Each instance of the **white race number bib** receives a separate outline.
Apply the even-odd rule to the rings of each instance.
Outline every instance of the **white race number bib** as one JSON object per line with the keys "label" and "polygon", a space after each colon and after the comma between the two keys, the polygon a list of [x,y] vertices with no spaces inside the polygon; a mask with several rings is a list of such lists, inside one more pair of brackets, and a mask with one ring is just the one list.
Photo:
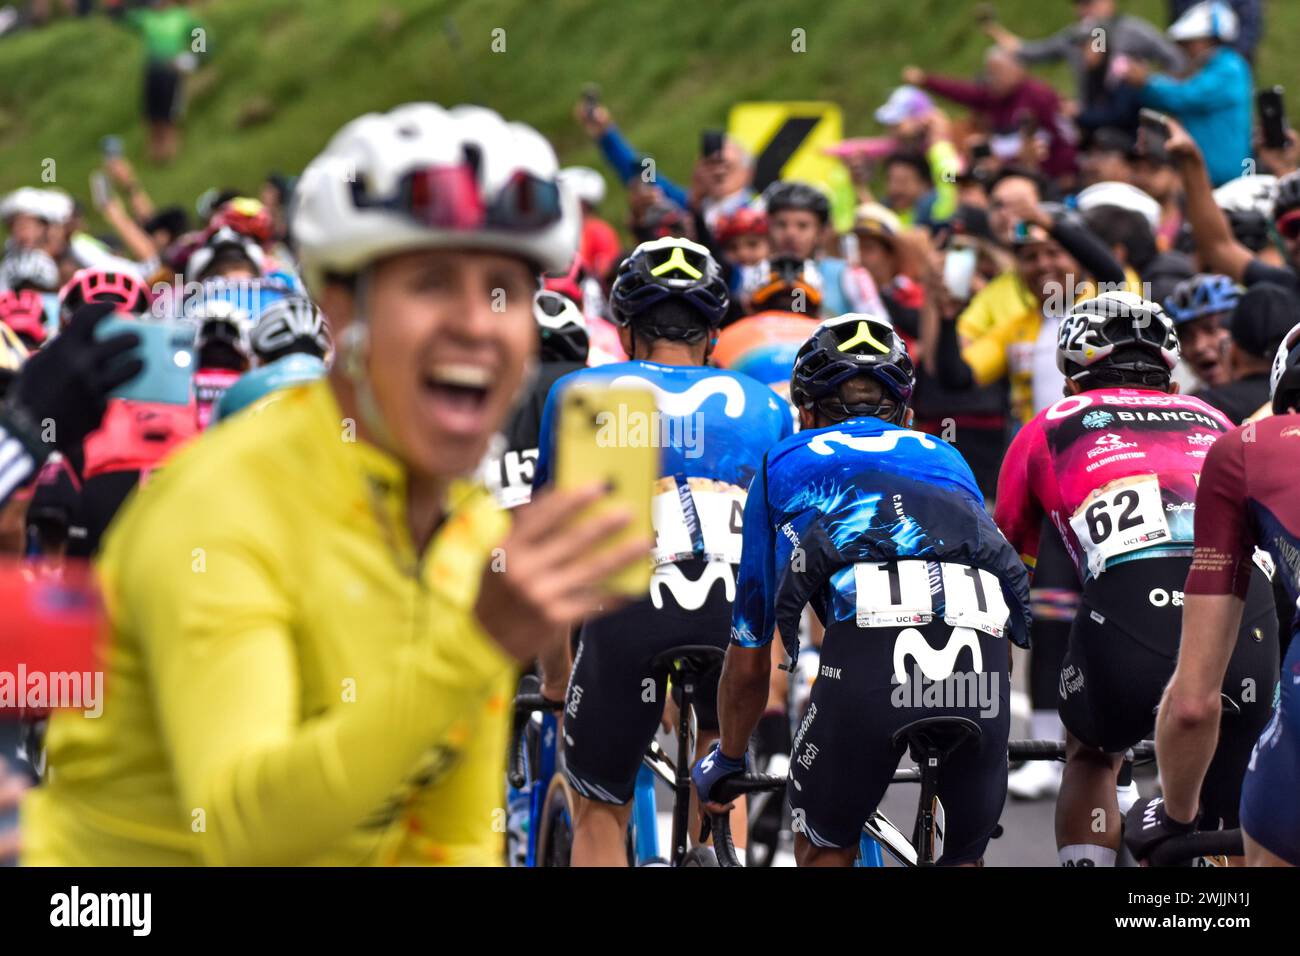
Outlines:
{"label": "white race number bib", "polygon": [[679,489],[671,478],[659,481],[661,490],[652,499],[652,520],[656,535],[656,546],[652,554],[657,565],[686,559],[696,556],[694,545],[697,533],[703,541],[703,557],[711,561],[724,561],[729,564],[739,564],[742,550],[743,513],[747,492],[735,486],[706,479],[689,479],[686,488]]}
{"label": "white race number bib", "polygon": [[[930,563],[922,558],[889,562],[855,564],[856,622],[860,628],[929,624],[935,616],[931,586]],[[1001,638],[1006,634],[1010,613],[998,578],[988,571],[954,563],[936,562],[943,591],[943,620],[947,625],[977,630]]]}
{"label": "white race number bib", "polygon": [[1118,479],[1092,492],[1070,519],[1070,526],[1086,552],[1089,573],[1094,577],[1102,573],[1108,560],[1121,555],[1170,541],[1171,535],[1165,513],[1158,478],[1154,475],[1140,475]]}

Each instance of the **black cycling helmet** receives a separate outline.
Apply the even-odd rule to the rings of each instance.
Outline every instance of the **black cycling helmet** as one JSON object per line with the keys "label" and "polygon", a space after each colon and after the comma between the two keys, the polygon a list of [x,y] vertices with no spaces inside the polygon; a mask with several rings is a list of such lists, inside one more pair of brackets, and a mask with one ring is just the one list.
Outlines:
{"label": "black cycling helmet", "polygon": [[1264,249],[1270,242],[1269,222],[1263,213],[1253,209],[1225,209],[1224,213],[1235,239],[1252,252],[1258,252]]}
{"label": "black cycling helmet", "polygon": [[[633,324],[657,337],[693,341],[720,325],[729,307],[728,287],[717,262],[705,247],[682,237],[666,237],[640,244],[619,266],[610,296],[611,309],[615,323],[625,326]],[[665,315],[683,311],[700,321],[666,321]],[[686,310],[663,308],[667,302],[688,306]]]}
{"label": "black cycling helmet", "polygon": [[1270,376],[1270,392],[1273,414],[1285,414],[1290,408],[1300,406],[1300,323],[1288,332],[1279,346],[1274,358]]}
{"label": "black cycling helmet", "polygon": [[776,181],[767,187],[762,196],[763,203],[769,218],[779,211],[791,209],[812,211],[824,227],[830,219],[830,203],[825,193],[813,186],[798,181]]}
{"label": "black cycling helmet", "polygon": [[1140,384],[1164,388],[1179,359],[1180,346],[1173,322],[1159,304],[1123,290],[1107,293],[1079,302],[1062,321],[1058,333],[1057,364],[1064,376],[1076,381],[1092,376],[1101,384]]}
{"label": "black cycling helmet", "polygon": [[1276,182],[1273,209],[1273,216],[1275,222],[1288,213],[1300,208],[1300,171],[1296,171],[1282,177]]}
{"label": "black cycling helmet", "polygon": [[[795,407],[808,408],[815,406],[828,418],[836,422],[856,417],[885,417],[896,424],[902,422],[911,399],[915,381],[915,369],[903,341],[888,320],[871,314],[848,313],[822,323],[798,351],[791,378],[790,397]],[[842,383],[861,375],[866,375],[880,382],[893,401],[875,405],[845,404],[839,396]]]}

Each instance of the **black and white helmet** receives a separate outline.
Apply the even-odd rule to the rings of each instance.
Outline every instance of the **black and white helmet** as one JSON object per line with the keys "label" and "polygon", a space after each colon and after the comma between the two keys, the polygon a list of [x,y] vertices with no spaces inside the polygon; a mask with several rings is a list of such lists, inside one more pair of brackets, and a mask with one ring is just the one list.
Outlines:
{"label": "black and white helmet", "polygon": [[1291,328],[1280,344],[1274,358],[1270,378],[1270,395],[1274,414],[1281,414],[1300,403],[1300,323]]}
{"label": "black and white helmet", "polygon": [[57,264],[50,255],[40,249],[22,249],[11,252],[0,261],[0,289],[19,291],[30,288],[45,292],[57,291],[59,287],[59,272]]}
{"label": "black and white helmet", "polygon": [[[1180,346],[1173,322],[1159,304],[1126,291],[1114,291],[1079,302],[1062,321],[1058,332],[1057,366],[1068,378],[1079,380],[1101,368],[1133,372],[1156,371],[1172,372],[1179,360]],[[1117,352],[1144,351],[1152,359],[1148,362],[1118,362],[1110,357]]]}
{"label": "black and white helmet", "polygon": [[309,297],[298,295],[290,295],[275,301],[264,308],[257,319],[251,335],[252,348],[261,362],[268,363],[293,352],[312,352],[322,358],[330,351],[331,341],[323,314]]}

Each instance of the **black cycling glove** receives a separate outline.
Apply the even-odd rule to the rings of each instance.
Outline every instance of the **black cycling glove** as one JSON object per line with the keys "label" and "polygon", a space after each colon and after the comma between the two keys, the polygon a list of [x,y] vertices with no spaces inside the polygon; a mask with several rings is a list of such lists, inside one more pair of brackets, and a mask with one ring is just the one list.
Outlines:
{"label": "black cycling glove", "polygon": [[1133,857],[1140,861],[1144,860],[1161,844],[1172,837],[1184,835],[1196,831],[1196,821],[1184,823],[1171,819],[1167,814],[1163,798],[1155,797],[1136,802],[1130,809],[1126,817],[1124,829],[1124,840]]}
{"label": "black cycling glove", "polygon": [[138,356],[125,354],[138,347],[141,339],[135,332],[120,333],[101,340],[95,338],[95,329],[116,307],[111,303],[95,303],[78,308],[66,329],[25,362],[11,390],[4,417],[38,461],[45,459],[55,446],[66,453],[79,453],[82,442],[101,423],[110,391],[137,376],[145,366]]}

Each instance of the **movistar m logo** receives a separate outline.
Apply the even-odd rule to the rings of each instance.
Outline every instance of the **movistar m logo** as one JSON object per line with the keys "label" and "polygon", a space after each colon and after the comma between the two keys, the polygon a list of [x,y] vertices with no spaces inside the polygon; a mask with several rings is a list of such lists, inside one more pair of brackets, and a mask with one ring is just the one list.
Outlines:
{"label": "movistar m logo", "polygon": [[896,683],[902,684],[907,682],[906,658],[911,656],[919,666],[924,677],[932,681],[941,681],[952,675],[958,655],[963,648],[969,648],[972,655],[974,672],[982,671],[982,654],[976,633],[973,629],[965,627],[955,627],[949,640],[943,648],[935,649],[928,643],[923,635],[915,628],[905,628],[899,634],[894,646],[893,660]]}
{"label": "movistar m logo", "polygon": [[657,384],[635,375],[621,375],[611,381],[610,386],[614,388],[630,387],[639,388],[649,387],[654,393],[658,410],[666,416],[684,416],[695,412],[712,395],[722,395],[725,399],[724,413],[731,418],[738,418],[744,413],[745,397],[743,388],[739,381],[726,375],[713,376],[699,380],[684,392],[676,393],[667,391]]}
{"label": "movistar m logo", "polygon": [[889,452],[894,450],[902,439],[908,438],[917,442],[924,448],[933,450],[937,447],[934,441],[924,434],[908,430],[891,430],[876,436],[854,436],[838,430],[819,434],[810,440],[807,447],[817,455],[834,455],[833,443],[861,452]]}
{"label": "movistar m logo", "polygon": [[722,561],[708,562],[700,578],[694,581],[687,578],[675,564],[665,564],[657,568],[650,585],[650,593],[653,606],[658,610],[664,607],[663,589],[667,589],[679,607],[688,611],[695,611],[703,607],[716,581],[723,580],[726,601],[735,602],[735,579],[730,565]]}

